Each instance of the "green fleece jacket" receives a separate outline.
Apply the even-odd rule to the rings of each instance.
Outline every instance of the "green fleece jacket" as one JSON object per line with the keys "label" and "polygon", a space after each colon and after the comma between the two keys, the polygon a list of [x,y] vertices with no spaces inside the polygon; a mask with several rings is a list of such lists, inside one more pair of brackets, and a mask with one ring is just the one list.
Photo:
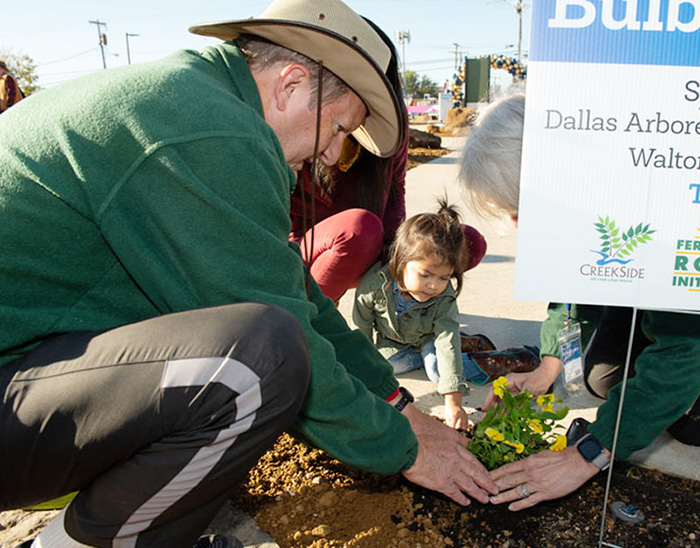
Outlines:
{"label": "green fleece jacket", "polygon": [[438,392],[442,395],[448,393],[468,391],[462,363],[457,304],[454,290],[450,282],[441,294],[423,303],[416,303],[400,315],[397,312],[397,305],[393,287],[393,280],[387,266],[382,267],[380,263],[376,263],[363,277],[356,290],[353,312],[353,322],[372,342],[376,330],[376,346],[383,356],[388,358],[405,348],[410,347],[419,352],[423,345],[434,340],[436,350],[439,379]]}
{"label": "green fleece jacket", "polygon": [[[618,457],[625,459],[634,451],[645,448],[660,434],[691,407],[700,392],[700,319],[699,315],[644,310],[637,313],[643,332],[651,344],[643,350],[634,363],[635,377],[628,378],[616,453]],[[611,449],[621,392],[621,384],[611,389],[606,400],[598,410],[596,421],[591,424],[589,429],[604,446]],[[560,356],[557,335],[567,317],[566,304],[551,304],[541,331],[541,355]],[[601,318],[603,308],[594,306],[573,305],[571,315],[573,319],[580,322],[582,329],[582,347],[586,345]]]}
{"label": "green fleece jacket", "polygon": [[384,401],[398,386],[390,367],[360,332],[351,331],[330,300],[324,298],[314,283],[310,301],[306,297],[303,265],[296,245],[288,243],[290,194],[296,181],[273,130],[265,123],[256,85],[236,45],[225,43],[202,52],[182,51],[160,61],[105,71],[39,92],[3,114],[0,124],[0,232],[3,251],[0,266],[0,365],[5,364],[54,333],[105,329],[177,311],[248,301],[271,303],[287,309],[299,319],[306,335],[311,357],[311,379],[304,406],[295,423],[294,434],[350,464],[378,473],[395,473],[411,466],[417,456],[417,441],[406,419]]}

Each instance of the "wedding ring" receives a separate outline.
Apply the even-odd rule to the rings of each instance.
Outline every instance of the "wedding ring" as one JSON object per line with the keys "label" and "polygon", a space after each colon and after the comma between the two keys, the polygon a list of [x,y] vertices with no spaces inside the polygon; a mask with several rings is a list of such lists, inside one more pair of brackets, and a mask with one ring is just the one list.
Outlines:
{"label": "wedding ring", "polygon": [[526,484],[521,484],[520,487],[520,492],[522,493],[523,497],[523,498],[527,498],[531,496],[531,493],[530,493],[525,485]]}

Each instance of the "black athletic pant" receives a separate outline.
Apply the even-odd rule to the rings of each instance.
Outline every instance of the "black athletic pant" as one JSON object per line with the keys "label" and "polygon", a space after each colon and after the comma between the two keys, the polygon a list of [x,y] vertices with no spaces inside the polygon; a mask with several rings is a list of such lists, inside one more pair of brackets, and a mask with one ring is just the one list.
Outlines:
{"label": "black athletic pant", "polygon": [[0,509],[20,508],[76,491],[80,492],[65,511],[64,531],[77,542],[96,547],[190,548],[237,484],[262,454],[291,423],[303,402],[309,374],[309,359],[304,333],[294,316],[274,306],[246,303],[171,314],[106,331],[54,335],[22,358],[0,368],[0,433]]}

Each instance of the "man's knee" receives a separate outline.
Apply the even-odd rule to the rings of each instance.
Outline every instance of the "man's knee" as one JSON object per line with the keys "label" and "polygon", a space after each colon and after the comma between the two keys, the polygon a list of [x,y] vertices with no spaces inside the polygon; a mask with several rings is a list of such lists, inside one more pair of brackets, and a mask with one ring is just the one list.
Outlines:
{"label": "man's knee", "polygon": [[621,381],[621,377],[622,371],[620,366],[603,363],[587,363],[585,369],[585,383],[590,393],[602,399],[607,399],[609,390]]}
{"label": "man's knee", "polygon": [[229,356],[247,365],[264,383],[266,377],[285,377],[290,384],[290,388],[304,392],[308,379],[310,366],[308,348],[305,335],[300,323],[291,313],[277,306],[261,303],[238,303],[196,311],[200,316],[189,317],[189,326],[196,325],[196,337],[198,350],[210,356]]}
{"label": "man's knee", "polygon": [[256,329],[263,339],[276,348],[284,362],[284,367],[280,368],[279,374],[290,378],[290,382],[294,383],[303,380],[304,388],[308,381],[310,366],[309,352],[305,334],[301,325],[294,315],[282,308],[272,305],[257,305],[264,307],[259,313],[259,320]]}

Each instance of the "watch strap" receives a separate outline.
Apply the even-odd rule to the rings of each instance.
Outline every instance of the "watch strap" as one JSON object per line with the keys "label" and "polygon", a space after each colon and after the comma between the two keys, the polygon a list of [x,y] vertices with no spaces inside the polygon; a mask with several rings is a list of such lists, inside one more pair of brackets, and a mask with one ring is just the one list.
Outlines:
{"label": "watch strap", "polygon": [[602,471],[604,471],[608,469],[610,465],[610,458],[606,455],[604,449],[600,454],[595,457],[591,462],[595,465]]}
{"label": "watch strap", "polygon": [[[610,465],[610,458],[606,455],[605,450],[601,443],[590,433],[586,433],[576,444],[577,449],[583,458],[597,466],[602,471],[606,470]],[[585,455],[579,447],[582,443],[590,441],[589,440],[595,443],[599,449],[599,453],[591,458]]]}
{"label": "watch strap", "polygon": [[412,403],[415,399],[413,395],[404,387],[400,387],[399,390],[401,397],[394,405],[395,409],[400,412],[410,403]]}

